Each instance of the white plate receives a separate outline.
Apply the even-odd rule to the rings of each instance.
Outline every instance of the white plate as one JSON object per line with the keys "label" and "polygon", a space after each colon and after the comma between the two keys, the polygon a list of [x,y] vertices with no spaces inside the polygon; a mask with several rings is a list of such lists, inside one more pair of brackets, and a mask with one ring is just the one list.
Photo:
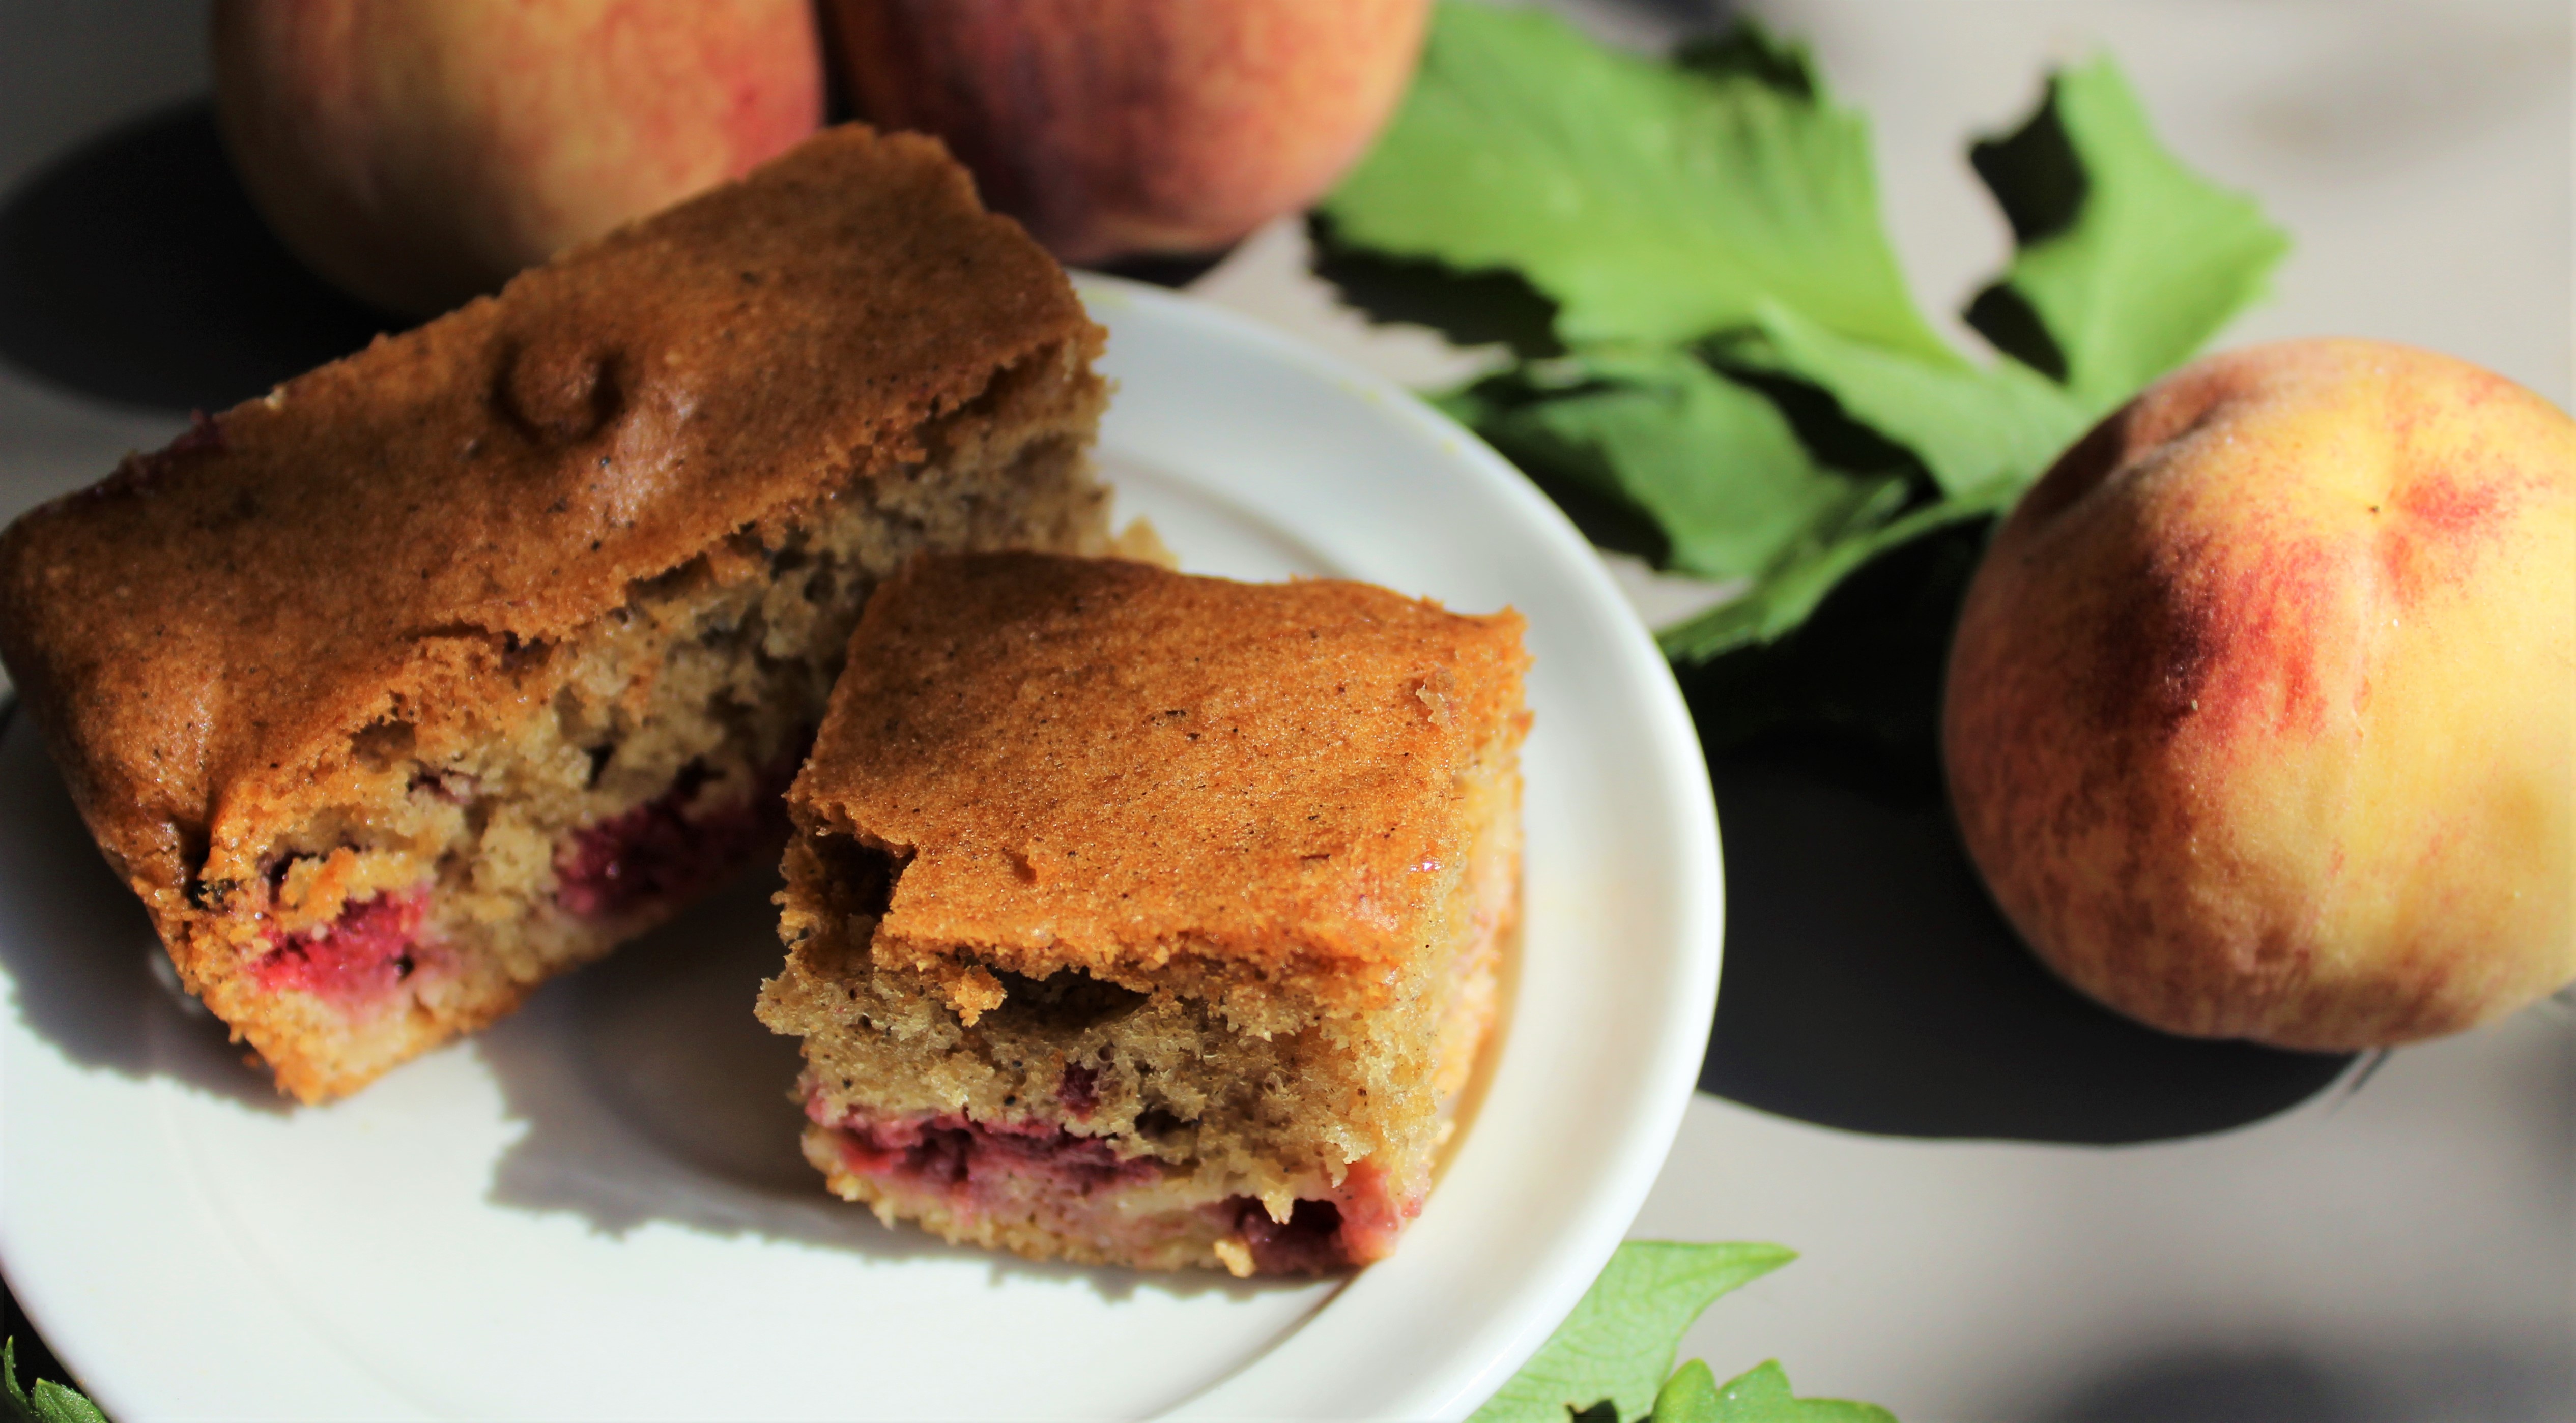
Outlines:
{"label": "white plate", "polygon": [[1721,899],[1714,812],[1694,732],[1660,658],[1577,533],[1501,459],[1400,391],[1224,313],[1148,288],[1088,279],[1083,295],[1113,333],[1107,367],[1121,385],[1101,446],[1124,515],[1149,514],[1192,570],[1258,578],[1346,574],[1477,611],[1514,605],[1530,617],[1526,926],[1515,995],[1485,1098],[1424,1213],[1393,1258],[1346,1283],[1269,1284],[1034,1266],[891,1231],[825,1196],[794,1150],[793,1049],[752,1022],[748,999],[779,956],[761,883],[722,897],[602,965],[549,986],[521,1015],[325,1109],[285,1110],[213,1025],[155,982],[158,951],[139,908],[102,868],[23,717],[0,748],[0,1253],[11,1287],[69,1369],[121,1423],[176,1417],[409,1418],[1459,1417],[1499,1386],[1576,1301],[1646,1197],[1691,1091],[1716,998]]}

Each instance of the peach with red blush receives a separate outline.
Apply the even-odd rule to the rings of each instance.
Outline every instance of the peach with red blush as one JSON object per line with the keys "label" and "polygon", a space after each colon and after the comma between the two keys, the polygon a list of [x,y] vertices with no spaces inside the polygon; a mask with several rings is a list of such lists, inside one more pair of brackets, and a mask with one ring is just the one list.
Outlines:
{"label": "peach with red blush", "polygon": [[2379,342],[2310,340],[2259,347],[2206,359],[2159,382],[2072,447],[2004,523],[1971,585],[1953,647],[1945,699],[1944,756],[1963,841],[2002,910],[2041,958],[2069,983],[2122,1012],[2175,1032],[2333,1051],[2388,1045],[2456,1031],[2515,1009],[2576,978],[2576,422],[2535,394],[2460,360]]}

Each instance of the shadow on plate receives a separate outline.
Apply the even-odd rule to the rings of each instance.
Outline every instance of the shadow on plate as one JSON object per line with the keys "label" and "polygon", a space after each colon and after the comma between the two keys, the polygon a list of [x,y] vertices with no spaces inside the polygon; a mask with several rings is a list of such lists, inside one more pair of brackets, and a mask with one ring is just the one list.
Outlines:
{"label": "shadow on plate", "polygon": [[1166,1294],[1247,1296],[1282,1287],[1194,1271],[1167,1275],[1044,1264],[949,1245],[917,1230],[882,1226],[866,1209],[831,1197],[798,1148],[804,1117],[792,1092],[801,1064],[795,1041],[769,1032],[751,1013],[760,986],[783,962],[770,897],[779,885],[773,871],[749,875],[608,958],[544,988],[521,1013],[481,1035],[475,1047],[502,1090],[505,1110],[527,1128],[495,1165],[489,1199],[502,1208],[573,1215],[611,1236],[658,1223],[725,1235],[750,1235],[886,1258],[948,1258],[986,1264],[994,1276],[1083,1281],[1105,1298],[1121,1299],[1149,1284]]}
{"label": "shadow on plate", "polygon": [[23,717],[9,716],[0,740],[0,877],[0,961],[14,986],[12,1010],[34,1036],[51,1045],[76,1067],[138,1079],[159,1076],[269,1114],[290,1110],[263,1072],[246,1065],[221,1024],[177,988],[160,943],[139,901],[108,869],[33,729]]}
{"label": "shadow on plate", "polygon": [[91,398],[161,411],[219,410],[258,395],[290,376],[363,347],[377,332],[405,324],[342,295],[308,273],[271,235],[234,179],[206,100],[194,100],[150,114],[98,136],[43,167],[0,201],[0,357],[32,374]]}

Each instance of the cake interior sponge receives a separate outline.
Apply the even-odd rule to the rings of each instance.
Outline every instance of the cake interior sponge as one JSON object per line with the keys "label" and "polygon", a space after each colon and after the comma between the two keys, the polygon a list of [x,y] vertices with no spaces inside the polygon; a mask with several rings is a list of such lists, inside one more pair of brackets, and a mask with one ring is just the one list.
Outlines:
{"label": "cake interior sponge", "polygon": [[792,788],[782,932],[791,954],[758,1006],[764,1023],[803,1040],[807,1154],[838,1194],[957,1241],[1085,1262],[1291,1274],[1335,1272],[1383,1257],[1424,1201],[1457,1098],[1496,1017],[1501,950],[1517,911],[1524,656],[1519,615],[1464,616],[1369,585],[1324,580],[1260,585],[1184,576],[1137,562],[1003,553],[919,558],[877,592],[862,616],[813,754]]}

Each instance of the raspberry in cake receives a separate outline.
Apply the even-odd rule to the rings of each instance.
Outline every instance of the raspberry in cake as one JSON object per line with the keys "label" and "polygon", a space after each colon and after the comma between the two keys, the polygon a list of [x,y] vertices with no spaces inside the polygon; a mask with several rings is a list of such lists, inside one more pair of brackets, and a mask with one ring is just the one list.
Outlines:
{"label": "raspberry in cake", "polygon": [[145,901],[184,981],[307,1102],[354,1090],[393,1064],[510,1010],[542,979],[607,951],[785,839],[782,792],[806,752],[867,593],[920,549],[1103,548],[1103,498],[1086,465],[1105,386],[1088,368],[1102,341],[1056,264],[1010,222],[980,210],[969,179],[933,141],[850,128],[827,133],[743,180],[579,248],[486,298],[221,414],[93,488],[31,512],[0,538],[0,648],[108,861]]}
{"label": "raspberry in cake", "polygon": [[1524,657],[1519,615],[1465,616],[1357,582],[1238,584],[1121,561],[1006,553],[922,558],[880,589],[863,614],[813,754],[792,788],[782,931],[791,953],[758,1008],[764,1023],[803,1040],[806,1153],[838,1194],[956,1241],[1084,1262],[1290,1274],[1338,1272],[1383,1257],[1422,1204],[1453,1105],[1495,1017],[1501,941],[1516,917]]}

